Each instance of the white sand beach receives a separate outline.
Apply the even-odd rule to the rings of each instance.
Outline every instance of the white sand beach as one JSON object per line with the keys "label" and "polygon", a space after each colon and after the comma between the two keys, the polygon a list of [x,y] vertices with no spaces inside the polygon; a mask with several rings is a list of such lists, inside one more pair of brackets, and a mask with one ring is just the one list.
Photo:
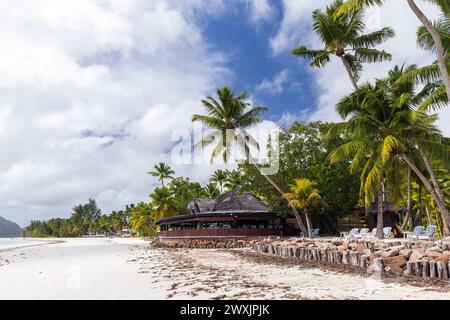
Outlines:
{"label": "white sand beach", "polygon": [[398,283],[386,283],[375,277],[365,277],[291,265],[282,266],[269,263],[257,263],[225,250],[177,250],[151,249],[146,242],[140,239],[64,239],[63,242],[14,249],[0,252],[0,299],[446,299],[450,300],[450,288],[441,288],[421,287]]}

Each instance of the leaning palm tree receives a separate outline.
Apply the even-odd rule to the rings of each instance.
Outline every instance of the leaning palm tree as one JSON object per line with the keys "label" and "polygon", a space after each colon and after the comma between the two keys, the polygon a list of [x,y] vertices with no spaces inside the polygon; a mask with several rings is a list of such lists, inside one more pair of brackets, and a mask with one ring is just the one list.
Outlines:
{"label": "leaning palm tree", "polygon": [[324,49],[312,50],[302,46],[292,50],[293,54],[312,60],[310,66],[320,68],[324,66],[331,60],[331,56],[334,55],[340,59],[344,66],[354,87],[357,88],[357,84],[362,67],[362,63],[370,63],[391,60],[391,54],[373,48],[396,35],[392,28],[386,27],[368,34],[364,34],[365,27],[362,9],[355,10],[341,15],[336,18],[333,17],[336,11],[343,4],[343,0],[335,0],[334,3],[327,7],[325,13],[318,10],[313,11],[313,28],[324,44]]}
{"label": "leaning palm tree", "polygon": [[147,173],[150,175],[156,177],[158,177],[158,180],[162,182],[162,187],[164,187],[164,179],[172,178],[175,173],[168,164],[161,162],[159,164],[154,166],[154,170]]}
{"label": "leaning palm tree", "polygon": [[308,208],[313,207],[317,207],[321,205],[321,197],[317,188],[317,183],[313,182],[308,179],[304,178],[295,179],[294,184],[289,186],[291,192],[283,194],[283,197],[288,200],[290,205],[303,211],[306,218],[308,232],[309,238],[311,234],[311,222],[308,210]]}
{"label": "leaning palm tree", "polygon": [[[215,144],[211,157],[211,162],[221,155],[225,163],[229,161],[232,150],[236,142],[243,148],[247,159],[256,170],[282,195],[285,193],[277,183],[261,169],[251,155],[250,148],[253,147],[259,149],[259,145],[255,139],[246,132],[248,128],[262,121],[258,116],[268,109],[260,106],[254,107],[247,102],[247,94],[244,92],[238,95],[227,86],[217,90],[218,100],[212,97],[202,100],[203,106],[207,112],[207,115],[193,115],[192,122],[200,122],[212,130],[212,131],[195,144],[195,147],[201,147]],[[306,229],[296,207],[290,206],[302,231],[306,233]]]}
{"label": "leaning palm tree", "polygon": [[219,187],[220,193],[223,193],[223,188],[228,179],[228,176],[226,171],[222,170],[216,170],[212,176],[210,180],[212,184],[216,185]]}
{"label": "leaning palm tree", "polygon": [[[443,40],[439,32],[433,24],[433,23],[423,12],[417,5],[414,0],[406,0],[410,8],[420,21],[429,34],[434,44],[433,47],[437,57],[437,65],[441,73],[447,97],[450,101],[450,80],[449,71],[446,65],[445,59],[446,55],[443,43]],[[347,0],[342,4],[334,14],[334,18],[338,19],[341,15],[345,15],[365,7],[367,6],[382,5],[387,0]],[[444,16],[449,18],[450,14],[450,2],[447,0],[426,0],[426,2],[433,3],[439,6]]]}
{"label": "leaning palm tree", "polygon": [[[339,161],[350,156],[353,157],[351,167],[357,167],[360,163],[364,167],[363,171],[366,196],[366,203],[376,196],[380,189],[380,184],[390,177],[386,172],[396,160],[400,160],[410,168],[433,197],[446,223],[450,222],[450,217],[438,183],[431,164],[430,158],[439,159],[447,168],[450,160],[450,145],[433,123],[438,118],[413,108],[429,95],[431,89],[426,87],[417,92],[413,82],[403,82],[399,84],[398,80],[405,74],[414,70],[415,66],[401,68],[397,67],[390,71],[388,79],[379,79],[373,84],[367,83],[354,92],[340,101],[337,108],[340,115],[344,118],[350,117],[347,122],[333,126],[329,133],[334,129],[340,127],[348,131],[351,141],[337,148],[330,156],[331,162]],[[433,183],[430,183],[425,173],[419,168],[423,164]],[[372,158],[370,164],[368,159]]]}

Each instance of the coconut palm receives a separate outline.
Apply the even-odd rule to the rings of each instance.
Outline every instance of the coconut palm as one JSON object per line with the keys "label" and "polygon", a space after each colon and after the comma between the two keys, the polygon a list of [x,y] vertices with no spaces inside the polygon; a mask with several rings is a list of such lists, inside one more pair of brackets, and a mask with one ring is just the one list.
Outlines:
{"label": "coconut palm", "polygon": [[150,198],[152,199],[151,204],[153,208],[153,212],[152,217],[154,221],[162,218],[176,216],[177,214],[175,206],[173,200],[173,198],[168,188],[164,187],[156,188],[152,194],[150,194]]}
{"label": "coconut palm", "polygon": [[[440,71],[445,88],[447,97],[450,101],[450,78],[448,69],[446,63],[446,55],[444,47],[444,42],[438,30],[430,19],[429,20],[417,5],[414,0],[406,0],[410,8],[420,21],[433,41],[434,45],[432,46],[437,56],[437,65]],[[334,14],[334,18],[338,19],[340,15],[345,15],[367,6],[382,5],[387,0],[347,0],[342,4]],[[450,2],[447,0],[426,0],[426,2],[433,3],[439,6],[444,16],[448,18],[450,15]]]}
{"label": "coconut palm", "polygon": [[289,188],[291,192],[283,194],[283,197],[288,200],[289,204],[294,207],[303,210],[306,220],[307,224],[308,234],[311,234],[311,223],[308,208],[313,207],[319,207],[322,203],[321,197],[317,188],[317,183],[313,182],[308,179],[304,178],[298,178],[300,179],[295,179],[294,184],[290,185]]}
{"label": "coconut palm", "polygon": [[210,179],[211,183],[216,185],[219,187],[220,193],[223,193],[223,188],[228,179],[228,176],[226,171],[222,170],[216,170]]}
{"label": "coconut palm", "polygon": [[363,15],[362,8],[341,14],[337,19],[333,17],[336,11],[343,4],[343,0],[335,0],[331,5],[327,7],[324,13],[319,10],[315,10],[312,17],[313,21],[313,28],[324,44],[324,49],[312,50],[302,46],[292,50],[293,54],[312,60],[309,66],[321,68],[331,61],[331,55],[337,56],[342,62],[347,72],[354,87],[357,88],[357,84],[362,67],[362,63],[370,63],[391,60],[391,55],[387,52],[374,49],[374,47],[393,37],[395,33],[392,28],[386,27],[368,34],[364,34],[365,25],[363,21]]}
{"label": "coconut palm", "polygon": [[227,179],[225,182],[224,186],[228,191],[233,189],[237,187],[237,186],[241,184],[242,176],[240,171],[236,170],[231,170],[233,171],[226,170],[227,178]]}
{"label": "coconut palm", "polygon": [[158,177],[158,180],[162,182],[162,187],[164,187],[164,179],[172,179],[175,173],[168,164],[161,162],[159,164],[154,166],[154,170],[147,173],[150,175],[156,177]]}
{"label": "coconut palm", "polygon": [[130,213],[130,222],[132,229],[138,232],[142,236],[148,236],[156,234],[156,227],[154,224],[153,208],[152,208],[151,204],[143,203],[139,203],[131,208]]}
{"label": "coconut palm", "polygon": [[[446,223],[450,222],[450,218],[438,184],[434,182],[436,178],[430,163],[429,157],[439,159],[448,167],[450,159],[450,145],[435,126],[436,116],[427,114],[413,108],[429,95],[431,89],[426,87],[417,93],[413,82],[397,82],[403,75],[414,70],[415,66],[397,67],[390,71],[388,79],[379,79],[373,84],[367,83],[354,92],[340,101],[337,107],[339,114],[344,118],[350,117],[348,122],[333,126],[344,128],[348,131],[351,138],[349,142],[339,147],[330,154],[331,163],[352,156],[351,170],[355,170],[359,166],[363,165],[362,180],[367,204],[379,194],[382,185],[392,174],[394,161],[400,160],[410,168],[434,198]],[[427,172],[433,182],[429,182],[424,172],[420,169],[419,160],[423,162]]]}
{"label": "coconut palm", "polygon": [[[258,172],[282,195],[285,193],[282,189],[270,176],[266,175],[253,158],[250,153],[250,146],[259,149],[259,145],[253,137],[246,132],[248,128],[262,121],[259,116],[268,109],[264,107],[259,106],[253,107],[247,101],[247,94],[244,92],[238,95],[227,86],[217,90],[218,101],[212,97],[202,100],[203,106],[207,112],[207,115],[193,115],[192,122],[200,122],[213,130],[196,143],[195,147],[205,146],[215,144],[211,157],[211,163],[216,158],[222,155],[224,162],[229,161],[231,152],[236,142],[243,148],[247,159]],[[291,207],[301,229],[306,233],[306,229],[296,208],[292,206]]]}
{"label": "coconut palm", "polygon": [[213,199],[220,195],[221,193],[216,184],[210,183],[209,182],[202,190],[203,196],[207,198],[208,199]]}

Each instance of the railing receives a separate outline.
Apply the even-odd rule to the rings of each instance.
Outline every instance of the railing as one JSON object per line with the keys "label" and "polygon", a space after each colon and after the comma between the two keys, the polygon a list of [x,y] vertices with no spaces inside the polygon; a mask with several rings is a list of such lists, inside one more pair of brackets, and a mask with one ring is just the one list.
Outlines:
{"label": "railing", "polygon": [[168,238],[202,238],[225,237],[253,237],[276,236],[288,236],[292,234],[291,230],[283,229],[251,229],[247,228],[237,229],[229,228],[231,229],[204,229],[178,230],[162,231],[160,234],[161,237]]}

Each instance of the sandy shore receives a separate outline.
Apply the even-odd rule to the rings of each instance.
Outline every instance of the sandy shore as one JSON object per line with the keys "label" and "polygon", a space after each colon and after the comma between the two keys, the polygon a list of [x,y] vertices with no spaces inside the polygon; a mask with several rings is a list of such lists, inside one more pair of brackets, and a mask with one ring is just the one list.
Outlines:
{"label": "sandy shore", "polygon": [[0,299],[256,299],[450,299],[450,288],[421,287],[408,284],[386,283],[375,276],[369,277],[341,273],[310,267],[276,263],[266,259],[246,259],[242,253],[223,250],[176,250],[152,249],[141,239],[68,239],[61,243],[45,244],[0,252]]}

